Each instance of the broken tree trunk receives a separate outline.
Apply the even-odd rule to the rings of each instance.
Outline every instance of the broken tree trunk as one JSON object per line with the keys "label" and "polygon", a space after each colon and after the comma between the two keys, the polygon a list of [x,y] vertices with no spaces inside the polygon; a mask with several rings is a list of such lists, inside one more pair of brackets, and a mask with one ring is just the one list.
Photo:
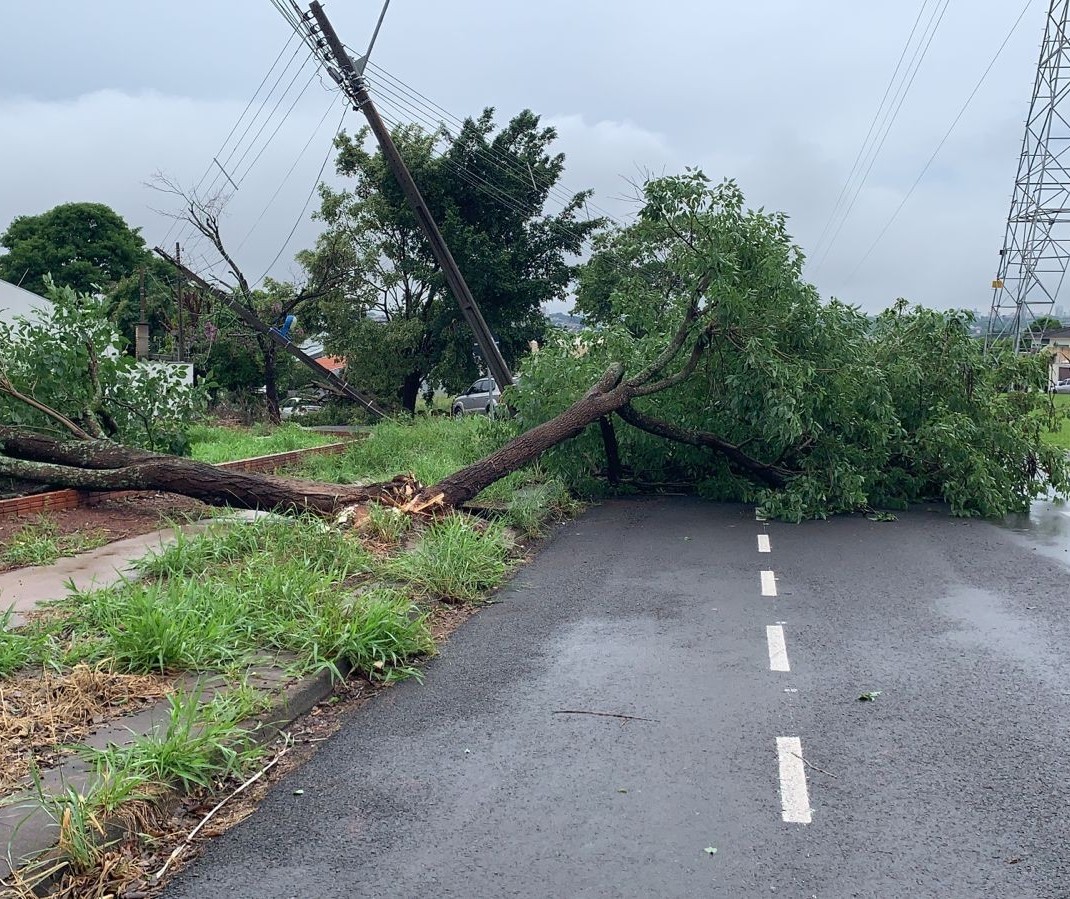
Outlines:
{"label": "broken tree trunk", "polygon": [[56,486],[96,491],[149,490],[176,493],[198,499],[212,505],[280,512],[307,512],[330,515],[348,506],[371,500],[402,506],[416,493],[418,486],[410,476],[400,476],[388,482],[366,486],[337,485],[232,471],[186,458],[148,452],[101,440],[58,440],[8,427],[0,427],[0,476]]}

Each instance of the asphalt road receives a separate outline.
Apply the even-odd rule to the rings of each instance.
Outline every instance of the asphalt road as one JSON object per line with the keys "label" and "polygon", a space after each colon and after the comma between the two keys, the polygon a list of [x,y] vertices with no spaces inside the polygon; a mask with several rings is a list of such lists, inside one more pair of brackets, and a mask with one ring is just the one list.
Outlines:
{"label": "asphalt road", "polygon": [[[453,636],[425,679],[395,687],[355,715],[309,764],[278,785],[255,814],[215,843],[164,892],[168,899],[312,897],[821,897],[1070,897],[1070,628],[1066,614],[1070,539],[1057,512],[1045,528],[1020,531],[921,510],[889,523],[856,518],[792,525],[756,522],[753,508],[663,499],[607,503],[569,524],[500,597]],[[607,712],[641,720],[561,712]]]}

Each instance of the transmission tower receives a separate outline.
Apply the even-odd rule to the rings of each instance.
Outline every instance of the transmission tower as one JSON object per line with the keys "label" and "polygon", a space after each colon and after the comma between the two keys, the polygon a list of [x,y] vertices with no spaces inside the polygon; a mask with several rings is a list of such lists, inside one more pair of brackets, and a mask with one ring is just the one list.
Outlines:
{"label": "transmission tower", "polygon": [[1022,336],[1036,318],[1050,314],[1062,286],[1070,258],[1070,148],[1070,43],[1068,38],[1069,0],[1050,0],[1037,71],[997,276],[992,285],[994,293],[985,346],[999,339],[1012,339],[1016,350],[1022,349]]}

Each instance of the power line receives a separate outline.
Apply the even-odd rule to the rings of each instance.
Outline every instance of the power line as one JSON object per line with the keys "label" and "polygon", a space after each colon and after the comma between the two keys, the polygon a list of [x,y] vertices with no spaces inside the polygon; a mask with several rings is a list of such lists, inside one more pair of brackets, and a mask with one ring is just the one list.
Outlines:
{"label": "power line", "polygon": [[[332,139],[311,189],[290,231],[275,257],[255,283],[262,282],[285,250],[297,229],[319,184],[334,147],[334,140]],[[335,131],[335,138],[341,131],[345,116],[348,109],[343,105],[342,115]]]}
{"label": "power line", "polygon": [[240,252],[242,248],[263,219],[265,215],[274,202],[308,149],[337,103],[337,96],[334,96],[330,103],[289,169],[280,181],[275,191],[270,198],[251,227],[236,248],[235,253]]}
{"label": "power line", "polygon": [[851,198],[828,242],[817,265],[817,272],[821,269],[838,237],[849,218],[895,123],[931,45],[951,0],[943,0],[943,6],[935,6],[897,90],[878,127],[877,132],[880,136],[864,162],[865,170],[851,193]]}
{"label": "power line", "polygon": [[261,148],[242,174],[238,178],[239,186],[245,179],[272,142],[293,111],[296,106],[318,75],[318,71],[314,70],[310,77],[277,124]]}
{"label": "power line", "polygon": [[1019,26],[1029,8],[1033,4],[1033,0],[1027,0],[1001,44],[938,144],[900,203],[863,256],[851,271],[844,283],[849,283],[868,259],[894,222],[937,157],[985,81]]}
{"label": "power line", "polygon": [[[243,120],[262,89],[288,48],[295,35],[290,34],[287,39],[238,118],[235,122],[213,159],[217,159],[222,153],[227,144]],[[199,190],[204,181],[211,172],[213,163],[210,162],[199,180],[195,189]],[[165,235],[162,242],[166,244],[177,223],[175,219]]]}
{"label": "power line", "polygon": [[832,224],[840,210],[855,175],[869,146],[869,142],[897,78],[929,1],[923,0],[910,32],[878,106],[850,170],[820,235],[813,248],[814,255],[819,251]]}
{"label": "power line", "polygon": [[[412,102],[406,105],[419,108],[436,120],[436,127],[449,121],[459,130],[463,128],[465,123],[461,118],[445,109],[440,105],[375,63],[369,62],[368,66],[400,92],[411,98]],[[523,180],[528,180],[532,177],[530,171],[521,168],[515,160],[489,147],[475,149],[478,154],[491,159],[492,163],[510,170]],[[549,185],[544,187],[561,202],[566,203],[571,201],[573,194],[568,188],[562,185]],[[601,217],[608,219],[619,225],[621,223],[605,210],[591,201],[587,205],[601,213]],[[378,86],[381,91],[386,87],[383,80],[379,80]]]}

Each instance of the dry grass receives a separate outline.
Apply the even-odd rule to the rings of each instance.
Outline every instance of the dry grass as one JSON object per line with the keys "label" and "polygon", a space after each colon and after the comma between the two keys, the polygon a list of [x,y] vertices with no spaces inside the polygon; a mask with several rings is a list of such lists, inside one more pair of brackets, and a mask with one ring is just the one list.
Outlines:
{"label": "dry grass", "polygon": [[43,670],[0,682],[0,794],[11,792],[29,775],[32,763],[41,768],[53,764],[63,745],[79,740],[97,724],[133,712],[173,690],[173,679],[156,675],[131,675],[114,673],[106,667],[81,664],[62,674]]}

